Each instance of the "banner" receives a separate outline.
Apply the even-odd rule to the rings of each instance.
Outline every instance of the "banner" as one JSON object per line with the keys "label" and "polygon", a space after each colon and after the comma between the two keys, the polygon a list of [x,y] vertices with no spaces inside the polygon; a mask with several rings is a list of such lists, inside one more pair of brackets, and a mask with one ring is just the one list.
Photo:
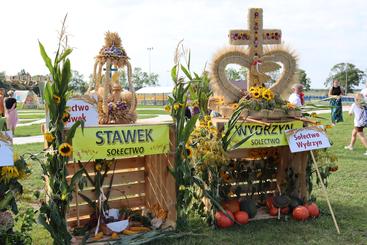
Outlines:
{"label": "banner", "polygon": [[0,131],[0,167],[5,166],[13,166],[14,164],[13,155],[13,151],[12,132],[10,131]]}
{"label": "banner", "polygon": [[244,138],[252,134],[251,138],[241,145],[239,148],[257,148],[272,147],[288,145],[288,143],[284,133],[286,130],[302,128],[304,123],[300,121],[291,121],[289,122],[282,122],[272,123],[268,126],[260,124],[254,123],[238,123],[235,128],[236,130],[235,136],[232,139],[230,147],[239,142]]}
{"label": "banner", "polygon": [[287,130],[286,135],[289,145],[291,152],[297,152],[308,151],[318,149],[327,148],[331,146],[328,138],[323,128],[316,126],[311,126],[313,127],[308,127],[300,129]]}
{"label": "banner", "polygon": [[76,96],[78,97],[74,97],[67,101],[67,104],[66,104],[69,108],[70,117],[68,121],[67,120],[66,128],[70,128],[75,122],[79,120],[83,120],[84,122],[85,127],[89,127],[98,126],[98,118],[97,103],[95,98],[87,96]]}
{"label": "banner", "polygon": [[73,139],[73,146],[74,150],[73,157],[76,160],[87,161],[97,159],[114,159],[127,158],[139,156],[168,153],[169,151],[169,125],[131,125],[123,126],[108,126],[102,127],[84,128],[84,135],[82,132],[81,128],[78,128]]}

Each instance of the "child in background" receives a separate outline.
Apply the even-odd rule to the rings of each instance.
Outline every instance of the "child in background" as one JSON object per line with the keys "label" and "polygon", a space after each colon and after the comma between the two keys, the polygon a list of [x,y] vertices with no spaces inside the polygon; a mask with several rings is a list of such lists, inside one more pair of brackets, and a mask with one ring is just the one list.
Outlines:
{"label": "child in background", "polygon": [[11,129],[14,135],[14,133],[15,129],[18,122],[18,115],[16,107],[17,106],[17,102],[15,98],[13,98],[14,94],[14,91],[10,90],[8,93],[9,97],[5,99],[5,115],[8,129]]}
{"label": "child in background", "polygon": [[362,94],[356,94],[355,97],[355,102],[353,103],[349,112],[349,116],[350,115],[354,114],[354,128],[352,132],[351,143],[347,146],[345,146],[345,149],[353,150],[353,147],[355,143],[357,135],[359,137],[362,143],[366,149],[366,152],[363,154],[367,156],[367,140],[363,132],[363,128],[367,126],[365,124],[364,126],[365,118],[363,117],[367,116],[364,113],[365,108],[363,107],[364,101]]}

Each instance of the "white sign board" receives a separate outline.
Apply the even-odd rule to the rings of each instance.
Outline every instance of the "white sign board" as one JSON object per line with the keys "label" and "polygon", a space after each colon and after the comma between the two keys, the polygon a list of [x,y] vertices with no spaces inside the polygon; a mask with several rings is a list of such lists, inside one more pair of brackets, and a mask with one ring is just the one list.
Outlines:
{"label": "white sign board", "polygon": [[5,166],[12,166],[14,165],[13,154],[12,131],[0,131],[0,167]]}
{"label": "white sign board", "polygon": [[98,126],[98,119],[97,102],[93,103],[93,98],[87,99],[81,97],[79,98],[72,98],[68,100],[66,105],[69,107],[70,118],[66,124],[66,128],[70,128],[75,122],[79,120],[83,120],[85,122],[84,126],[88,127],[93,126]]}
{"label": "white sign board", "polygon": [[322,127],[313,126],[311,127],[307,127],[299,129],[294,129],[285,131],[288,142],[291,152],[299,152],[308,151],[330,147],[330,142],[325,132]]}

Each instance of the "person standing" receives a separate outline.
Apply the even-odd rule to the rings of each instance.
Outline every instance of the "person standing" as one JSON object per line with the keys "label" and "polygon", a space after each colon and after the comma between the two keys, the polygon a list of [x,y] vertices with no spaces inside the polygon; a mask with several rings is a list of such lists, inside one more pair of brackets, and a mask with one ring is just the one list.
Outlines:
{"label": "person standing", "polygon": [[366,127],[365,122],[366,118],[363,118],[367,116],[364,112],[364,110],[367,110],[363,107],[364,101],[363,96],[360,94],[356,94],[355,97],[355,101],[352,105],[349,112],[349,116],[354,114],[354,128],[352,132],[352,135],[350,143],[348,146],[345,146],[345,149],[352,150],[356,140],[357,135],[366,149],[366,151],[363,155],[367,156],[367,140],[363,132],[363,128]]}
{"label": "person standing", "polygon": [[0,117],[4,117],[5,113],[4,101],[5,91],[3,88],[0,88]]}
{"label": "person standing", "polygon": [[15,98],[13,98],[14,94],[14,91],[10,90],[9,92],[8,90],[8,96],[10,96],[5,99],[5,115],[8,129],[11,129],[14,135],[15,130],[18,120],[18,115],[16,107],[17,106],[17,102]]}
{"label": "person standing", "polygon": [[333,80],[333,86],[329,89],[328,96],[330,99],[330,105],[332,106],[331,111],[331,120],[333,125],[335,126],[335,124],[339,122],[343,122],[342,100],[342,95],[344,95],[344,90],[341,88],[338,80]]}
{"label": "person standing", "polygon": [[302,90],[303,92],[303,85],[301,84],[295,84],[292,88],[293,93],[289,96],[288,101],[292,104],[298,107],[300,107],[304,105],[304,96]]}

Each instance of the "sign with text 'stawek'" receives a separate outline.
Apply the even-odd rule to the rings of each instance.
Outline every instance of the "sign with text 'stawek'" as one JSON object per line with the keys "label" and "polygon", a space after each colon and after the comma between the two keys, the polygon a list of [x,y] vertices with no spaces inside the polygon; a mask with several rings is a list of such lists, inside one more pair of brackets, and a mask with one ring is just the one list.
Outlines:
{"label": "sign with text 'stawek'", "polygon": [[272,147],[288,145],[288,143],[284,133],[286,130],[302,128],[304,123],[300,121],[290,121],[288,122],[281,122],[271,123],[270,125],[266,125],[255,123],[247,123],[249,122],[241,123],[239,122],[235,127],[236,132],[234,136],[231,141],[232,146],[247,136],[252,134],[251,138],[242,144],[239,148],[257,148]]}
{"label": "sign with text 'stawek'", "polygon": [[161,154],[169,152],[169,125],[130,125],[120,126],[108,126],[100,127],[84,128],[84,135],[82,132],[81,128],[78,128],[73,139],[73,159],[83,161],[88,161],[96,159],[117,159],[148,155]]}
{"label": "sign with text 'stawek'", "polygon": [[325,132],[322,127],[315,126],[307,127],[300,129],[294,129],[285,131],[291,152],[300,152],[326,148],[330,147],[330,142]]}
{"label": "sign with text 'stawek'", "polygon": [[0,131],[0,167],[5,166],[13,166],[14,164],[13,155],[13,151],[12,132],[10,131]]}

